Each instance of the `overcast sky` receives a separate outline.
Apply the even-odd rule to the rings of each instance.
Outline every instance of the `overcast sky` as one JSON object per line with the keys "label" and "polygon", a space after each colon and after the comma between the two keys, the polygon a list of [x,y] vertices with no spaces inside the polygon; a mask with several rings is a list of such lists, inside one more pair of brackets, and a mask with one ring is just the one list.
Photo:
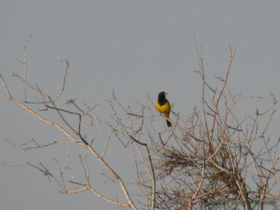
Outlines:
{"label": "overcast sky", "polygon": [[[252,0],[244,1],[182,1],[148,0],[135,1],[127,0],[109,0],[78,1],[66,0],[55,1],[15,0],[11,1],[3,0],[0,3],[0,70],[15,97],[23,98],[23,91],[16,78],[12,77],[12,73],[23,75],[23,65],[14,58],[23,59],[23,47],[32,33],[32,37],[28,47],[28,79],[33,84],[37,83],[41,88],[54,95],[60,91],[65,65],[61,60],[68,59],[70,64],[66,88],[61,104],[71,98],[75,98],[80,102],[86,102],[92,105],[112,97],[112,89],[123,105],[135,105],[134,99],[150,106],[146,94],[156,101],[159,91],[168,91],[168,98],[174,106],[174,111],[180,112],[182,118],[187,117],[195,105],[200,105],[201,81],[198,74],[193,71],[199,69],[194,42],[194,34],[198,43],[203,49],[204,65],[207,77],[214,87],[220,87],[220,82],[213,76],[225,76],[229,59],[229,45],[237,51],[230,75],[229,84],[232,91],[246,95],[259,95],[264,97],[264,102],[253,101],[245,110],[264,109],[270,102],[270,90],[279,100],[280,26],[280,2]],[[49,183],[48,179],[33,168],[25,166],[16,168],[0,167],[0,208],[12,210],[87,209],[113,209],[90,192],[72,195],[60,195],[58,186],[53,182]],[[66,158],[68,148],[59,147],[58,150],[22,151],[13,147],[4,140],[4,137],[16,143],[22,143],[34,138],[44,143],[65,137],[49,126],[47,127],[17,105],[0,98],[0,157],[1,163],[18,164],[30,161],[36,164],[43,161],[49,162],[55,171],[54,157]],[[271,128],[271,136],[276,139],[280,136],[276,132],[279,128],[279,113],[277,113]],[[1,85],[0,91],[2,95],[5,91]],[[104,188],[103,182],[96,187]],[[63,150],[63,154],[57,153]]]}

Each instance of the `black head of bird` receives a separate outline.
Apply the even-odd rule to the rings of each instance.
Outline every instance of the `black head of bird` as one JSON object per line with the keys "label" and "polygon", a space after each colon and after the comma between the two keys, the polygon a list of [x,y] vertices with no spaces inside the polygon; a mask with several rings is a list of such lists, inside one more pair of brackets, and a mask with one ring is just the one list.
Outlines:
{"label": "black head of bird", "polygon": [[166,93],[163,91],[159,93],[158,96],[158,102],[161,103],[159,102],[164,103],[159,105],[163,105],[166,101],[166,95],[169,93]]}

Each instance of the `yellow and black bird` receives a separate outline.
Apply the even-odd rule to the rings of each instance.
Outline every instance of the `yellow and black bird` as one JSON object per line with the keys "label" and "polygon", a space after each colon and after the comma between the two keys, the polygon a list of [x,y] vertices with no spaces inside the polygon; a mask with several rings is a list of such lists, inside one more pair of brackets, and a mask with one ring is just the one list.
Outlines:
{"label": "yellow and black bird", "polygon": [[[170,110],[171,112],[171,107],[169,102],[166,98],[167,93],[163,92],[160,92],[158,95],[157,108],[157,110],[164,114],[165,117],[169,118]],[[171,122],[167,119],[166,118],[167,126],[170,127],[171,127]]]}

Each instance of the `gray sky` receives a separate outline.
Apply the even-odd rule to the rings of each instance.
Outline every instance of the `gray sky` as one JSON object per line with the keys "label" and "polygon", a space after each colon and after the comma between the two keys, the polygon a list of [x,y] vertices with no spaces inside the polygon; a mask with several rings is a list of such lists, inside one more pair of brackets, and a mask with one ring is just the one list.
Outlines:
{"label": "gray sky", "polygon": [[[136,106],[133,98],[149,106],[147,94],[156,101],[158,92],[165,91],[169,93],[168,98],[174,106],[174,111],[180,112],[182,118],[187,117],[195,104],[200,105],[201,80],[194,70],[198,70],[196,50],[194,44],[194,33],[198,44],[203,46],[204,63],[206,74],[214,87],[221,84],[214,76],[223,76],[226,71],[229,59],[228,45],[237,50],[230,75],[229,84],[234,93],[242,92],[243,95],[259,95],[264,97],[264,102],[253,101],[246,110],[264,109],[270,102],[269,92],[272,91],[278,100],[280,49],[279,35],[280,31],[280,2],[252,0],[244,1],[172,1],[158,0],[150,1],[96,0],[92,1],[52,0],[45,1],[19,0],[10,1],[2,0],[0,4],[0,70],[15,96],[23,99],[23,91],[16,78],[12,77],[12,72],[23,75],[23,66],[14,57],[23,59],[23,47],[31,33],[32,38],[28,47],[28,78],[31,83],[37,82],[42,89],[53,95],[60,91],[65,65],[59,61],[67,58],[70,64],[66,89],[61,105],[66,99],[75,98],[81,103],[84,101],[92,105],[112,97],[112,89],[124,105]],[[54,182],[49,183],[47,178],[34,169],[26,166],[13,168],[1,167],[0,178],[0,209],[34,210],[41,209],[108,209],[113,208],[89,192],[72,195],[61,195],[57,186]],[[35,164],[46,161],[54,171],[56,166],[52,158],[65,159],[68,149],[60,146],[53,150],[22,151],[13,147],[4,141],[4,137],[16,143],[22,143],[33,138],[45,143],[58,139],[66,140],[64,136],[51,127],[45,125],[18,106],[1,98],[0,125],[0,161],[9,164],[18,164],[30,161]],[[271,136],[275,138],[279,136],[276,132],[279,124],[278,112],[271,128]],[[103,182],[99,184],[97,176],[97,185],[102,191]],[[4,93],[2,85],[0,91]],[[120,153],[119,158],[123,158]]]}

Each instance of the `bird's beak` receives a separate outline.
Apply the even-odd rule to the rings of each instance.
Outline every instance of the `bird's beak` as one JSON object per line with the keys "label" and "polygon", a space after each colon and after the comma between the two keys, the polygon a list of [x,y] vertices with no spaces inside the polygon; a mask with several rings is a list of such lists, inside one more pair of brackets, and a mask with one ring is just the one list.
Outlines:
{"label": "bird's beak", "polygon": [[165,97],[167,94],[169,93],[165,93]]}

